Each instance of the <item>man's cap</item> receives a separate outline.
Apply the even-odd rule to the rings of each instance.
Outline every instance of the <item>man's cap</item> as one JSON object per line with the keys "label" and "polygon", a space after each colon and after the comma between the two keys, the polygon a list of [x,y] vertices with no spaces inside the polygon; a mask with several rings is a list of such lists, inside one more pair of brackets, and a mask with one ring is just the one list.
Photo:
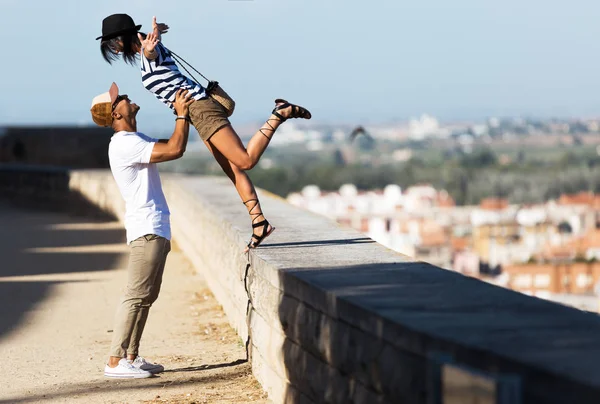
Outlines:
{"label": "man's cap", "polygon": [[142,25],[136,25],[133,20],[129,15],[125,14],[114,14],[105,18],[102,23],[102,35],[96,38],[96,40],[104,40],[114,38],[126,33],[134,33],[139,31]]}
{"label": "man's cap", "polygon": [[95,123],[100,126],[107,127],[111,126],[113,121],[112,114],[112,106],[119,94],[119,87],[113,82],[108,92],[103,93],[93,98],[91,109],[92,118]]}

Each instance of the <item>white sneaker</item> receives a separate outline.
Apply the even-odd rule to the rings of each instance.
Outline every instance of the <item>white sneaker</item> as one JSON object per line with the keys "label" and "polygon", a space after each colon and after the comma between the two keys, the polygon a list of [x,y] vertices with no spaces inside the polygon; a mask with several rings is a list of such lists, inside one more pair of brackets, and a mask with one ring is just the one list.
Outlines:
{"label": "white sneaker", "polygon": [[134,366],[125,359],[127,358],[122,358],[119,362],[117,366],[113,368],[107,365],[105,366],[104,375],[111,378],[147,378],[152,376],[152,373],[138,368]]}
{"label": "white sneaker", "polygon": [[160,373],[164,371],[164,366],[158,364],[154,364],[148,361],[144,358],[140,356],[137,356],[134,361],[129,361],[132,365],[138,369],[149,372],[152,374]]}

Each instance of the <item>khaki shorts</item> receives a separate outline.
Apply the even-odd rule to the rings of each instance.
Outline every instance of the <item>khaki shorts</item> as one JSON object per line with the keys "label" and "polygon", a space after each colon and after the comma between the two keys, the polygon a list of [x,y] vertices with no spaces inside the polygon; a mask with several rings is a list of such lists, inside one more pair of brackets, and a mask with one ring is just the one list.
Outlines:
{"label": "khaki shorts", "polygon": [[215,133],[222,128],[230,124],[224,108],[216,101],[211,96],[203,99],[197,100],[190,105],[189,109],[189,113],[192,123],[198,132],[202,140],[206,141]]}

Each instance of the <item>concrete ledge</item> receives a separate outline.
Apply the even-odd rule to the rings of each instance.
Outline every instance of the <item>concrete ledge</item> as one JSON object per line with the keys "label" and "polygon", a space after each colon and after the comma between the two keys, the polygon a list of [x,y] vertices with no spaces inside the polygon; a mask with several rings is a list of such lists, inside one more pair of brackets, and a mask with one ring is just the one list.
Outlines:
{"label": "concrete ledge", "polygon": [[[438,392],[432,377],[432,357],[442,354],[452,357],[454,362],[478,372],[499,376],[514,375],[521,380],[521,403],[600,403],[600,351],[596,342],[600,333],[600,320],[598,316],[503,289],[419,262],[414,262],[379,245],[357,232],[341,228],[324,218],[302,211],[267,193],[260,193],[263,209],[277,229],[261,248],[247,256],[241,252],[251,232],[248,215],[232,185],[224,178],[162,176],[172,215],[174,239],[205,277],[239,335],[247,342],[255,375],[276,403],[433,403]],[[121,216],[123,205],[109,172],[71,172],[69,186],[103,208]]]}

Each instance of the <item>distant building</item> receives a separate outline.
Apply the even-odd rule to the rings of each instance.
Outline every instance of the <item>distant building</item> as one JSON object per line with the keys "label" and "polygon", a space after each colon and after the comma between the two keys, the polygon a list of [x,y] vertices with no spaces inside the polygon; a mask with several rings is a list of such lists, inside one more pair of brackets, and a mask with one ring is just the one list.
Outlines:
{"label": "distant building", "polygon": [[600,263],[594,263],[558,262],[553,262],[555,263],[510,265],[503,268],[503,272],[507,275],[508,281],[506,286],[512,289],[527,294],[547,298],[554,294],[593,294],[595,284],[600,281]]}
{"label": "distant building", "polygon": [[410,138],[416,140],[421,140],[433,136],[439,136],[441,131],[440,126],[438,120],[434,117],[430,116],[424,113],[419,119],[411,119],[409,123],[409,134]]}
{"label": "distant building", "polygon": [[[291,193],[287,199],[290,203],[331,218],[340,224],[358,229],[376,241],[392,249],[420,260],[430,262],[445,268],[451,268],[452,251],[448,241],[451,231],[450,227],[440,225],[435,219],[449,214],[445,211],[455,206],[453,199],[444,191],[438,191],[426,184],[408,188],[403,194],[401,187],[392,184],[387,186],[382,190],[360,191],[352,184],[345,184],[336,192],[323,192],[317,187],[313,185],[305,187],[300,193]],[[414,212],[423,212],[425,208],[429,214],[419,217]],[[439,219],[443,222],[452,222],[452,220]]]}
{"label": "distant building", "polygon": [[600,196],[587,193],[561,196],[558,200],[534,205],[511,205],[506,199],[486,198],[477,206],[457,206],[447,192],[437,190],[428,184],[419,184],[403,190],[396,185],[390,185],[382,190],[360,191],[352,184],[346,184],[336,192],[323,192],[316,186],[305,187],[302,192],[288,195],[288,202],[330,217],[342,225],[353,227],[389,248],[418,260],[424,261],[524,293],[589,309],[595,292],[600,293]]}
{"label": "distant building", "polygon": [[523,252],[518,244],[520,237],[520,230],[516,218],[518,207],[509,205],[507,200],[490,198],[482,201],[479,208],[474,210],[471,215],[471,223],[473,227],[473,246],[475,251],[481,260],[494,267],[498,265],[505,265],[512,262]]}

